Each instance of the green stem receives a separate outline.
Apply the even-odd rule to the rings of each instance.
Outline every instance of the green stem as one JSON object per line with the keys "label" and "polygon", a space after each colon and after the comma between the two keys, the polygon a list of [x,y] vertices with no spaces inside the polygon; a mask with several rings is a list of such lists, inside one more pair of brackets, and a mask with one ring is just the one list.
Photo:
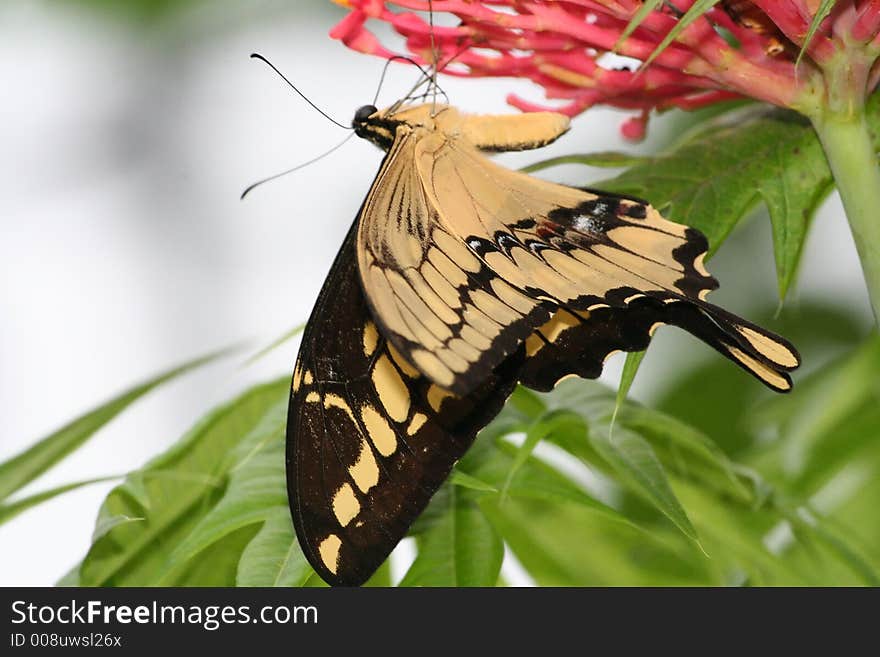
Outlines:
{"label": "green stem", "polygon": [[863,110],[813,117],[813,124],[821,141],[846,213],[859,255],[876,322],[880,323],[880,167]]}

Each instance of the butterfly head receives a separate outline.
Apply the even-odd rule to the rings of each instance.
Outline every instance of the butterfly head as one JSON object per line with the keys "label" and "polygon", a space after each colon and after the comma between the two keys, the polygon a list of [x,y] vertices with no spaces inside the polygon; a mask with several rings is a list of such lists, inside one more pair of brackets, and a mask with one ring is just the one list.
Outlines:
{"label": "butterfly head", "polygon": [[443,106],[434,107],[430,104],[424,104],[402,107],[397,103],[388,108],[381,110],[372,105],[366,105],[358,108],[352,121],[352,127],[358,136],[372,142],[384,150],[388,150],[392,145],[399,127],[404,126],[410,129],[420,128],[432,131],[436,126],[439,113],[448,109]]}

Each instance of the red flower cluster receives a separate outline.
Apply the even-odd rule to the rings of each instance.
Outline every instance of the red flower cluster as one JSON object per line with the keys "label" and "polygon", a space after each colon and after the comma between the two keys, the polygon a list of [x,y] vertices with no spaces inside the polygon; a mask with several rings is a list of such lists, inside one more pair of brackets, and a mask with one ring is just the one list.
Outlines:
{"label": "red flower cluster", "polygon": [[[798,58],[821,0],[722,0],[683,28],[658,55],[657,48],[693,6],[696,0],[667,0],[650,12],[628,38],[621,38],[628,25],[645,4],[642,0],[433,0],[434,15],[453,14],[459,23],[452,27],[428,26],[428,0],[335,0],[352,10],[330,33],[355,50],[388,58],[393,55],[366,27],[370,19],[387,22],[404,38],[408,52],[424,63],[432,62],[434,51],[445,73],[472,77],[497,76],[527,78],[544,87],[547,98],[567,101],[556,110],[573,116],[598,103],[639,111],[639,115],[624,126],[625,137],[641,138],[650,110],[674,107],[694,109],[725,99],[744,96],[804,111],[817,104],[816,96],[825,93],[824,72],[845,52],[858,51],[862,56],[847,63],[850,77],[867,93],[880,79],[880,0],[844,0],[836,2]],[[545,108],[512,95],[507,101],[525,111]],[[614,54],[637,60],[632,66],[616,58]],[[638,68],[654,54],[649,66]]]}

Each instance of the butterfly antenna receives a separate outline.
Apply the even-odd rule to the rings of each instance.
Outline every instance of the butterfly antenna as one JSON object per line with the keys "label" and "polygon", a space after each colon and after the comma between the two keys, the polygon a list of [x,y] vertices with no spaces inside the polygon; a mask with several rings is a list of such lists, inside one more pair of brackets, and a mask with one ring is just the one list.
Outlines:
{"label": "butterfly antenna", "polygon": [[260,180],[252,184],[245,189],[240,196],[241,201],[255,188],[265,183],[276,179],[310,165],[328,156],[340,148],[356,134],[353,132],[335,146],[318,156],[291,168]]}
{"label": "butterfly antenna", "polygon": [[313,108],[330,121],[341,128],[348,130],[352,130],[353,128],[337,121],[331,117],[325,112],[318,107],[307,97],[275,66],[267,59],[263,56],[257,53],[252,53],[249,57],[258,59],[267,65],[279,76],[302,98]]}
{"label": "butterfly antenna", "polygon": [[433,93],[432,106],[432,114],[436,114],[437,80],[437,69],[438,55],[435,38],[434,30],[433,7],[433,0],[428,0],[429,14],[429,29],[432,58],[431,67],[432,65],[431,80],[431,89]]}
{"label": "butterfly antenna", "polygon": [[390,64],[395,61],[406,61],[417,67],[421,72],[423,77],[419,81],[414,88],[415,89],[426,81],[430,81],[431,75],[420,65],[413,59],[407,56],[401,55],[393,55],[387,59],[380,78],[376,93],[373,100],[372,105],[375,107]]}

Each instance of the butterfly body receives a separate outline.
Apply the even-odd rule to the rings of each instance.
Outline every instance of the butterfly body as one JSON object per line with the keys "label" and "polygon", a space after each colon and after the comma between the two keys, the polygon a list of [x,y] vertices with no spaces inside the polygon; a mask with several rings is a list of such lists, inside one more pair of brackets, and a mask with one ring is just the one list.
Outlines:
{"label": "butterfly body", "polygon": [[701,264],[708,245],[699,231],[668,221],[642,200],[549,183],[499,166],[486,157],[487,152],[536,148],[554,141],[568,130],[568,118],[549,112],[503,116],[466,115],[451,107],[428,104],[381,110],[366,105],[355,115],[354,132],[386,151],[385,159],[333,266],[307,326],[294,375],[288,426],[288,488],[297,534],[307,558],[326,582],[359,585],[381,564],[482,429],[497,413],[517,383],[547,391],[565,376],[597,377],[611,352],[644,350],[657,326],[670,323],[689,331],[774,389],[784,391],[792,386],[787,371],[798,367],[799,355],[788,342],[705,301],[717,284]]}

